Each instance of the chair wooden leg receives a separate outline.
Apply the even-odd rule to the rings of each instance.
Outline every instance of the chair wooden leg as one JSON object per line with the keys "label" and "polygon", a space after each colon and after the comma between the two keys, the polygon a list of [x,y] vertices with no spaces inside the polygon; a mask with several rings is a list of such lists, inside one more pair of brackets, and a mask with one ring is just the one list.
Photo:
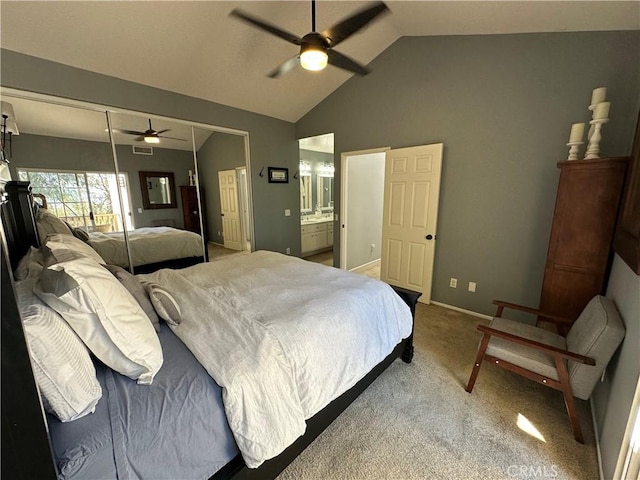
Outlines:
{"label": "chair wooden leg", "polygon": [[472,392],[475,383],[488,345],[490,338],[490,334],[484,334],[479,347],[476,358],[475,363],[468,382],[467,386],[465,390],[470,393]]}
{"label": "chair wooden leg", "polygon": [[562,388],[565,404],[573,430],[575,440],[580,443],[584,443],[583,436],[579,420],[575,401],[570,384],[566,361],[556,356],[555,361],[560,383]]}

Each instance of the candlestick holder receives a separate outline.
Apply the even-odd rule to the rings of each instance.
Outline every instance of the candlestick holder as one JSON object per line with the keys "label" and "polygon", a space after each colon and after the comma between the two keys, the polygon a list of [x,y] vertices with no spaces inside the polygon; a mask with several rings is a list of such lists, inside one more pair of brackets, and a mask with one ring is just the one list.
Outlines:
{"label": "candlestick holder", "polygon": [[[587,135],[587,142],[589,142],[591,138],[592,134],[593,136],[594,127],[593,123],[590,122],[590,128]],[[595,113],[596,105],[598,104],[590,104],[588,108],[592,113],[592,120],[596,119],[595,118]]]}
{"label": "candlestick holder", "polygon": [[577,160],[578,156],[579,146],[583,144],[585,142],[579,141],[581,142],[570,142],[566,145],[570,147],[569,152],[569,154],[567,159],[568,161]]}
{"label": "candlestick holder", "polygon": [[584,159],[590,159],[599,158],[599,144],[601,140],[601,132],[602,124],[606,123],[610,119],[605,118],[601,119],[595,119],[590,121],[590,123],[593,128],[593,132],[589,140],[588,146],[585,155]]}

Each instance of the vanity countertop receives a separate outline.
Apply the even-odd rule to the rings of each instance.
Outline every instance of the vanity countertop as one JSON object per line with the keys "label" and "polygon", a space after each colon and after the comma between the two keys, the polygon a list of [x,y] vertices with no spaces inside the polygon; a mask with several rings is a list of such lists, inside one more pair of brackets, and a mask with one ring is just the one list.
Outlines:
{"label": "vanity countertop", "polygon": [[321,217],[319,218],[311,216],[310,218],[306,218],[303,220],[301,220],[301,225],[306,225],[324,223],[333,221],[332,217]]}

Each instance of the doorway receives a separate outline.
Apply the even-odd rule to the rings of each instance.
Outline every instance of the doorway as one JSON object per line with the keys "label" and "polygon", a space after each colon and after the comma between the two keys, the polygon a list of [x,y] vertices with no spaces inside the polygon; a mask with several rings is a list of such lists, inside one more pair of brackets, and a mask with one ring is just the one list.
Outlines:
{"label": "doorway", "polygon": [[371,275],[371,271],[375,266],[381,280],[392,285],[423,293],[418,301],[430,304],[435,246],[437,216],[441,171],[443,143],[397,149],[381,148],[372,150],[343,153],[341,171],[341,207],[340,264],[341,268]]}
{"label": "doorway", "polygon": [[362,273],[379,279],[380,273],[382,229],[383,209],[385,156],[386,148],[372,150],[343,153],[341,165],[342,180],[341,199],[341,229],[340,244],[341,248],[340,263],[340,268]]}
{"label": "doorway", "polygon": [[334,135],[330,133],[299,140],[299,163],[300,199],[301,249],[302,257],[315,262],[333,266],[334,206]]}

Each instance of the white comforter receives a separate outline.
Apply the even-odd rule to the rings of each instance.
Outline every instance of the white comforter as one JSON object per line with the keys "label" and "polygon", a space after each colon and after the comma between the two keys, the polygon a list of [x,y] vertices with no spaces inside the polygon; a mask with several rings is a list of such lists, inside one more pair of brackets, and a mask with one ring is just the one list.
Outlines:
{"label": "white comforter", "polygon": [[354,384],[390,353],[397,344],[411,333],[412,321],[410,310],[388,285],[374,279],[275,253],[261,251],[178,270],[163,270],[141,277],[161,283],[174,294],[182,313],[182,323],[173,330],[222,388],[226,414],[237,443],[247,465],[253,468],[280,453],[305,431],[305,421]]}
{"label": "white comforter", "polygon": [[[128,232],[129,243],[134,266],[156,263],[181,258],[203,256],[203,245],[201,236],[196,233],[169,227],[145,227],[137,229]],[[118,232],[110,233],[92,232],[88,242],[101,256],[108,263],[128,268],[129,264],[126,247],[124,243],[124,232]]]}

